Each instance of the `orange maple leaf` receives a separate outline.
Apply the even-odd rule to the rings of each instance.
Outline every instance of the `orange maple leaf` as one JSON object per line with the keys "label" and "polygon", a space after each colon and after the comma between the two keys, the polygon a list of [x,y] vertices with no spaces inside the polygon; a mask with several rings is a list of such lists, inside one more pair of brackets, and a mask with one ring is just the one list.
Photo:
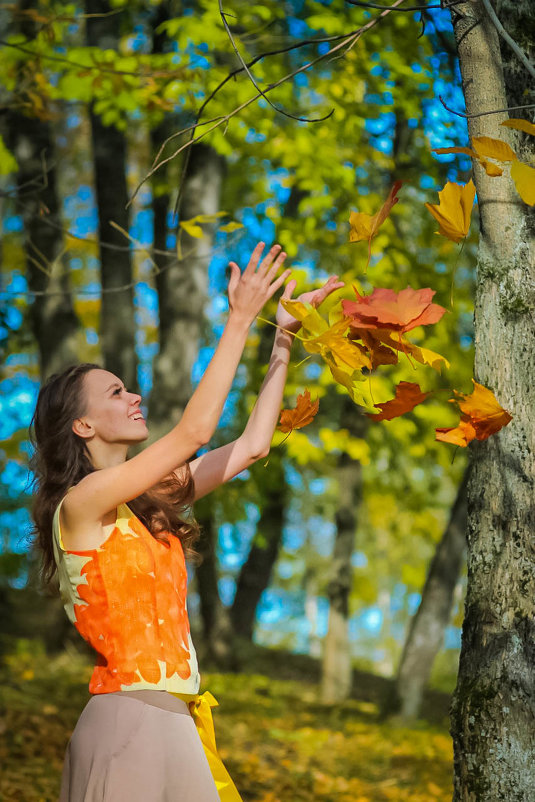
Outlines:
{"label": "orange maple leaf", "polygon": [[439,229],[438,233],[457,243],[466,237],[469,229],[472,209],[475,196],[475,185],[472,180],[463,186],[449,181],[439,193],[439,205],[425,203],[426,207],[439,223]]}
{"label": "orange maple leaf", "polygon": [[300,429],[312,422],[319,409],[319,398],[312,403],[309,390],[305,389],[303,393],[297,396],[296,406],[292,409],[283,409],[281,413],[280,422],[277,429],[285,433],[288,433],[295,429]]}
{"label": "orange maple leaf", "polygon": [[351,326],[360,329],[385,329],[402,333],[421,325],[428,325],[438,322],[446,311],[445,308],[431,302],[436,291],[429,288],[414,290],[409,286],[398,293],[388,288],[374,288],[372,293],[367,296],[361,296],[355,287],[357,302],[346,300],[341,301],[344,314],[352,319]]}
{"label": "orange maple leaf", "polygon": [[373,216],[365,213],[351,212],[349,220],[350,224],[350,229],[349,242],[355,242],[368,240],[368,256],[367,267],[371,258],[371,241],[377,234],[378,230],[390,214],[391,209],[398,201],[397,194],[402,185],[402,181],[396,181],[393,186],[385,202],[379,211]]}
{"label": "orange maple leaf", "polygon": [[436,429],[436,439],[443,442],[449,442],[464,447],[474,439],[484,440],[504,427],[512,420],[512,416],[500,406],[492,391],[472,379],[475,388],[471,394],[464,394],[454,390],[456,398],[450,399],[450,403],[456,403],[461,411],[461,420],[457,427]]}
{"label": "orange maple leaf", "polygon": [[402,381],[395,387],[395,397],[387,402],[375,403],[375,406],[381,408],[381,412],[377,414],[366,413],[369,418],[375,421],[387,420],[391,420],[396,417],[400,416],[409,411],[422,402],[429,396],[430,392],[422,392],[418,384],[409,382]]}

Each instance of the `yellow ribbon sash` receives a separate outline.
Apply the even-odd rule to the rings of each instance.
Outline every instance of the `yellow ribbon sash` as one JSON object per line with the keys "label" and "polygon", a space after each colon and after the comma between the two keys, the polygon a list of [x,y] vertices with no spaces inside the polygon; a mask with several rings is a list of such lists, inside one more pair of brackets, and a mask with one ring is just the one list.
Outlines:
{"label": "yellow ribbon sash", "polygon": [[201,695],[173,694],[187,703],[201,740],[221,802],[243,802],[217,751],[214,726],[211,709],[219,704],[212,694],[208,691]]}

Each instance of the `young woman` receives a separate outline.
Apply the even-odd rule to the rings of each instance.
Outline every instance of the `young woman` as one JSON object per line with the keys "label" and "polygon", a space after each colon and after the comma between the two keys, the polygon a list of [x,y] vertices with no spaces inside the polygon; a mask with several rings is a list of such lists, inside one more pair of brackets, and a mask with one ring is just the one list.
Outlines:
{"label": "young woman", "polygon": [[[289,276],[289,269],[277,277],[286,255],[275,245],[262,261],[263,243],[258,244],[243,275],[236,263],[230,263],[229,316],[216,351],[179,422],[163,437],[127,461],[127,447],[145,440],[149,434],[140,407],[141,396],[128,391],[119,378],[95,365],[81,364],[52,377],[40,391],[33,420],[34,464],[38,489],[34,506],[35,528],[44,559],[44,574],[49,581],[57,571],[61,596],[71,622],[96,651],[97,659],[89,687],[92,697],[84,709],[68,745],[62,779],[61,802],[212,802],[241,799],[217,755],[209,709],[216,701],[208,694],[198,695],[200,679],[186,611],[186,571],[184,559],[198,534],[195,522],[186,514],[191,504],[267,454],[279,414],[293,335],[301,325],[279,305],[276,316],[277,328],[268,371],[244,431],[235,441],[187,462],[213,435],[234,377],[252,321]],[[344,285],[334,276],[320,289],[298,297],[317,306],[333,291]],[[282,297],[289,298],[297,282],[289,280]]]}

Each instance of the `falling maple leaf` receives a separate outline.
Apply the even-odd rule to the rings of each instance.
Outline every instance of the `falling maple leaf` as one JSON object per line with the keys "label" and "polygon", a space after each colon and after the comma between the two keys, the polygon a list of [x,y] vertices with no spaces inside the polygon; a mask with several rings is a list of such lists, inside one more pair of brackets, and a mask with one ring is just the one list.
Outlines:
{"label": "falling maple leaf", "polygon": [[398,417],[411,410],[416,406],[424,401],[430,394],[429,392],[422,392],[418,384],[409,382],[402,381],[395,387],[395,397],[387,402],[377,403],[374,405],[382,410],[379,414],[367,414],[367,417],[375,421],[389,420]]}
{"label": "falling maple leaf", "polygon": [[502,140],[484,136],[472,138],[472,146],[480,159],[491,158],[500,161],[513,161],[517,160],[517,156],[510,146]]}
{"label": "falling maple leaf", "polygon": [[470,226],[471,213],[475,195],[475,187],[472,179],[465,185],[460,185],[449,181],[439,193],[439,205],[425,203],[426,207],[439,223],[439,229],[438,233],[457,243],[466,237]]}
{"label": "falling maple leaf", "polygon": [[511,166],[510,174],[515,184],[517,190],[522,200],[529,205],[535,205],[535,168],[532,167],[519,161],[515,161]]}
{"label": "falling maple leaf", "polygon": [[532,123],[524,119],[518,118],[512,118],[499,124],[502,126],[522,131],[529,134],[535,135],[535,124]]}
{"label": "falling maple leaf", "polygon": [[280,422],[277,429],[285,433],[288,433],[295,429],[300,429],[311,423],[318,411],[319,407],[319,398],[312,403],[309,390],[305,389],[303,393],[297,396],[296,406],[292,409],[283,409],[281,413]]}
{"label": "falling maple leaf", "polygon": [[379,211],[373,216],[365,213],[353,212],[350,213],[350,227],[349,242],[368,241],[368,256],[367,267],[371,258],[371,241],[377,234],[378,230],[390,214],[391,209],[398,201],[397,194],[402,185],[402,181],[396,181],[393,186],[385,202]]}
{"label": "falling maple leaf", "polygon": [[429,288],[414,290],[409,286],[398,293],[388,288],[374,288],[372,293],[367,296],[361,296],[356,288],[354,288],[358,301],[342,300],[342,307],[345,315],[351,318],[351,326],[360,329],[385,329],[393,331],[404,332],[421,325],[428,325],[438,322],[447,310],[431,301],[436,292]]}
{"label": "falling maple leaf", "polygon": [[504,427],[512,420],[512,416],[500,406],[492,391],[472,379],[475,388],[471,394],[464,394],[454,390],[456,398],[450,399],[450,403],[456,403],[461,411],[461,420],[457,427],[436,429],[436,439],[443,442],[447,442],[466,447],[473,439],[484,440]]}
{"label": "falling maple leaf", "polygon": [[433,149],[433,152],[440,154],[456,154],[461,153],[469,156],[479,161],[486,171],[489,176],[495,177],[503,174],[503,168],[479,155],[475,150],[468,147],[450,147]]}

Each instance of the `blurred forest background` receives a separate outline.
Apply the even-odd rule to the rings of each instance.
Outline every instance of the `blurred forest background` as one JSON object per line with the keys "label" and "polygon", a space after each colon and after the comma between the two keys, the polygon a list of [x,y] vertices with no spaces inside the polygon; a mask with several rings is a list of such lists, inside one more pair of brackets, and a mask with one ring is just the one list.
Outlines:
{"label": "blurred forest background", "polygon": [[[2,207],[0,475],[0,625],[4,662],[12,676],[12,729],[23,714],[23,697],[33,699],[50,729],[55,759],[32,764],[34,796],[19,789],[14,768],[5,799],[49,799],[74,711],[64,716],[68,698],[82,706],[85,653],[56,599],[43,595],[29,543],[31,495],[28,428],[41,379],[75,361],[98,361],[142,394],[152,437],[165,432],[180,414],[213,351],[228,312],[226,263],[232,258],[244,267],[257,240],[282,243],[299,282],[296,295],[337,273],[347,284],[335,297],[353,298],[352,282],[361,287],[432,287],[449,312],[429,333],[426,346],[447,356],[452,366],[435,384],[470,392],[473,369],[473,304],[477,219],[463,247],[435,235],[436,224],[425,208],[447,180],[465,183],[471,170],[468,157],[432,154],[433,148],[468,144],[466,121],[444,108],[464,109],[450,12],[430,5],[428,10],[389,14],[348,4],[298,0],[234,1],[226,17],[242,53],[263,90],[290,73],[297,73],[267,95],[280,113],[260,97],[235,55],[215,1],[19,2],[1,7],[0,203]],[[248,685],[256,701],[302,697],[342,706],[320,710],[352,710],[357,729],[384,712],[409,721],[419,716],[426,686],[447,694],[455,684],[462,621],[466,506],[466,452],[434,441],[434,427],[454,425],[455,411],[435,400],[392,422],[372,423],[361,414],[318,357],[308,359],[295,343],[285,398],[286,408],[306,386],[321,400],[315,423],[285,440],[277,434],[269,457],[199,503],[195,513],[203,528],[201,566],[191,566],[189,612],[200,659],[231,698],[237,670],[257,675]],[[329,728],[344,730],[342,718],[312,723],[305,716],[294,731],[305,733],[283,760],[295,761],[298,746],[309,759],[291,792],[277,787],[267,768],[235,766],[252,799],[448,799],[450,748],[444,728],[448,697],[436,693],[424,713],[443,727],[434,734],[397,734],[421,760],[414,776],[385,784],[384,766],[367,786],[339,786],[344,772],[318,767],[315,790],[302,783],[316,749],[329,742]],[[240,435],[262,380],[275,329],[262,321],[254,326],[212,449]],[[395,179],[404,182],[398,203],[377,237],[368,271],[366,243],[348,244],[349,211],[377,212]],[[418,370],[404,358],[373,385],[378,400],[390,399],[399,380],[418,381]],[[365,752],[388,737],[379,729],[354,742],[354,751]],[[274,688],[261,675],[313,684]],[[47,696],[62,678],[62,702]],[[368,28],[351,45],[347,34],[364,26]],[[276,740],[284,742],[280,722],[272,725]],[[28,749],[29,733],[12,749]],[[168,139],[201,121],[199,129]],[[274,320],[275,300],[264,314]],[[242,737],[229,723],[228,737]]]}

